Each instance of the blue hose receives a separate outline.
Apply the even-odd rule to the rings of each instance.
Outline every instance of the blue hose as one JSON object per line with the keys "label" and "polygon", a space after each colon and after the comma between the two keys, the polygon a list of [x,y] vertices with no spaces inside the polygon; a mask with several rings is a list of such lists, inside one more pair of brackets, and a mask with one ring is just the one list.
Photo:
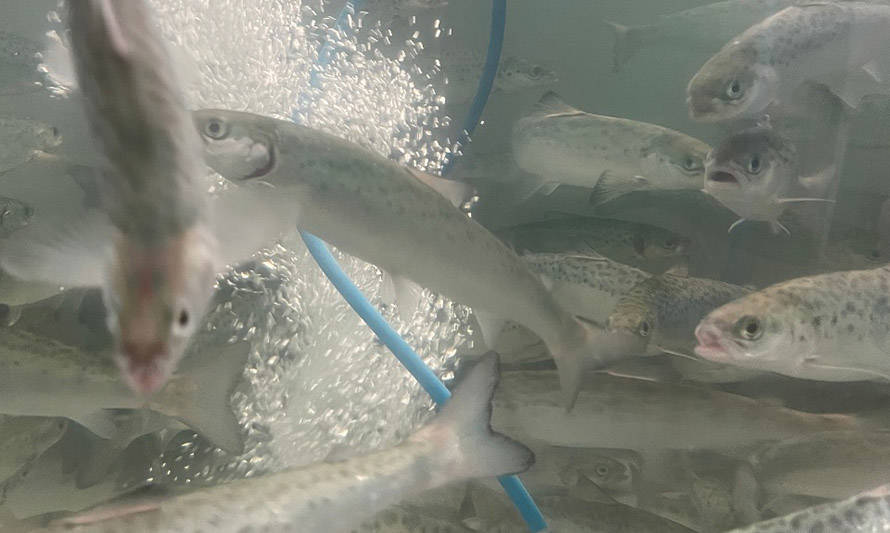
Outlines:
{"label": "blue hose", "polygon": [[[324,273],[347,302],[412,375],[437,404],[445,404],[452,394],[416,353],[368,301],[341,268],[323,241],[314,235],[301,231],[301,235],[310,253]],[[490,42],[484,70],[470,111],[464,124],[464,128],[458,142],[466,142],[473,131],[484,108],[498,67],[504,32],[506,11],[506,0],[493,0]],[[517,476],[500,476],[499,482],[522,515],[532,533],[545,530],[547,526],[546,521],[530,495]],[[355,13],[355,9],[360,6],[363,0],[348,0],[337,20],[337,29],[341,29],[347,16]],[[319,54],[318,66],[328,65],[332,48],[326,42]],[[312,72],[312,86],[318,86],[317,69]],[[443,175],[450,169],[453,158],[449,158],[443,168]]]}

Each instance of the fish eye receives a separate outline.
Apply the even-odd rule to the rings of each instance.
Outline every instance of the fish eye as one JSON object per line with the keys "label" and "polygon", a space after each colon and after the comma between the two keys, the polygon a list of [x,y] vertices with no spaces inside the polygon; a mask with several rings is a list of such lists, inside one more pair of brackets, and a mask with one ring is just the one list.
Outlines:
{"label": "fish eye", "polygon": [[60,133],[58,128],[54,126],[51,127],[51,132],[54,138],[55,137],[59,137]]}
{"label": "fish eye", "polygon": [[190,316],[188,310],[182,309],[179,314],[178,319],[177,317],[177,322],[180,327],[184,328],[188,326],[190,322]]}
{"label": "fish eye", "polygon": [[677,239],[673,238],[669,238],[664,242],[663,247],[668,250],[674,250],[678,248],[680,243]]}
{"label": "fish eye", "polygon": [[638,330],[639,335],[643,337],[647,337],[650,332],[650,324],[645,319],[639,323]]}
{"label": "fish eye", "polygon": [[747,165],[747,169],[749,173],[755,174],[759,173],[762,168],[762,162],[760,156],[757,154],[753,154],[749,160]]}
{"label": "fish eye", "polygon": [[739,336],[747,340],[757,340],[762,336],[763,330],[760,320],[754,316],[744,316],[736,323],[736,330]]}
{"label": "fish eye", "polygon": [[219,140],[225,138],[228,134],[228,125],[223,120],[216,118],[210,118],[204,126],[204,135],[212,139]]}
{"label": "fish eye", "polygon": [[530,74],[531,78],[537,78],[541,77],[544,73],[543,69],[538,66],[536,66],[531,69]]}
{"label": "fish eye", "polygon": [[700,161],[696,158],[692,156],[688,156],[683,159],[682,164],[683,169],[687,171],[692,171],[699,170],[702,166]]}
{"label": "fish eye", "polygon": [[594,471],[597,476],[601,478],[606,478],[609,473],[609,468],[607,464],[600,463],[595,466]]}
{"label": "fish eye", "polygon": [[744,92],[741,82],[737,79],[733,79],[728,83],[726,90],[726,95],[729,99],[734,100],[741,98]]}

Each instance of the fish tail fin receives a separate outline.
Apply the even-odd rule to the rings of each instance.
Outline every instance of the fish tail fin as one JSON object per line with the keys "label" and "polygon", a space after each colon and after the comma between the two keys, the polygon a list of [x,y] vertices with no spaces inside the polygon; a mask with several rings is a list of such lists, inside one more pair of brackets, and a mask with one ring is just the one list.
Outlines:
{"label": "fish tail fin", "polygon": [[492,398],[499,378],[498,369],[498,356],[492,351],[481,358],[454,390],[453,396],[441,411],[436,420],[415,434],[413,440],[438,442],[442,451],[435,457],[447,477],[441,482],[454,481],[458,479],[497,476],[517,473],[527,470],[534,462],[534,453],[523,445],[501,434],[492,431],[490,425],[492,410]]}
{"label": "fish tail fin", "polygon": [[241,426],[230,405],[230,398],[235,387],[241,378],[250,352],[250,343],[242,341],[231,345],[226,345],[220,350],[205,348],[201,350],[208,352],[207,357],[201,357],[202,361],[192,361],[188,358],[184,359],[181,368],[181,375],[175,375],[166,388],[162,390],[160,402],[162,406],[161,411],[180,420],[185,424],[206,438],[214,445],[228,452],[236,454],[242,452],[244,448]]}
{"label": "fish tail fin", "polygon": [[605,21],[612,29],[614,34],[613,57],[613,72],[619,72],[624,64],[639,51],[642,44],[641,33],[640,28],[627,26],[611,21]]}

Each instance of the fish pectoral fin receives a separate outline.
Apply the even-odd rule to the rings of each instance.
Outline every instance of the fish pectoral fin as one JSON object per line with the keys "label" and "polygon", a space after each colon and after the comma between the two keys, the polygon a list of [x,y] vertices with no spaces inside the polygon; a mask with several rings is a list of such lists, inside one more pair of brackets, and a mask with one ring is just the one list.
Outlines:
{"label": "fish pectoral fin", "polygon": [[549,182],[543,184],[538,188],[538,192],[546,196],[551,195],[561,184],[557,182]]}
{"label": "fish pectoral fin", "polygon": [[459,181],[443,178],[415,170],[409,169],[412,175],[420,181],[434,190],[447,199],[454,207],[461,208],[467,201],[471,200],[475,192],[475,188],[468,184]]}
{"label": "fish pectoral fin", "polygon": [[706,363],[701,358],[688,354],[667,348],[663,346],[655,344],[655,348],[664,353],[670,355],[687,359],[702,363]]}
{"label": "fish pectoral fin", "polygon": [[0,267],[12,276],[25,281],[38,281],[63,285],[67,287],[97,287],[103,285],[105,272],[111,253],[111,247],[116,230],[104,213],[92,212],[79,221],[63,227],[38,226],[25,228],[17,232],[0,244]]}
{"label": "fish pectoral fin", "polygon": [[798,178],[798,182],[811,194],[817,194],[821,195],[826,193],[830,184],[837,174],[837,166],[834,164],[830,164],[816,173],[810,176],[803,176]]}
{"label": "fish pectoral fin", "polygon": [[559,183],[548,182],[544,182],[542,177],[535,175],[519,180],[514,190],[515,197],[519,204],[528,200],[540,192],[549,195],[559,186]]}
{"label": "fish pectoral fin", "polygon": [[820,370],[846,372],[861,373],[863,376],[863,380],[878,378],[886,381],[890,381],[890,375],[875,370],[846,366],[819,364],[815,362],[819,360],[819,356],[814,355],[809,357],[804,360],[805,365],[810,368]]}
{"label": "fish pectoral fin", "polygon": [[600,177],[590,194],[589,199],[589,203],[594,206],[598,206],[609,202],[628,193],[648,187],[649,181],[645,178],[641,176],[635,176],[631,178],[623,177],[611,172],[605,171]]}
{"label": "fish pectoral fin", "polygon": [[745,220],[747,219],[741,218],[731,224],[727,231],[728,234],[732,233],[733,230],[741,224],[747,221]]}
{"label": "fish pectoral fin", "polygon": [[868,62],[862,66],[862,70],[873,80],[877,83],[884,83],[884,76],[879,64],[874,60]]}
{"label": "fish pectoral fin", "polygon": [[500,318],[488,312],[476,309],[472,309],[485,344],[490,349],[494,347],[504,327],[506,320]]}
{"label": "fish pectoral fin", "polygon": [[114,435],[117,429],[112,416],[110,412],[106,410],[98,410],[93,412],[75,415],[67,415],[67,417],[84,427],[97,436],[106,439],[111,439]]}
{"label": "fish pectoral fin", "polygon": [[581,474],[575,487],[571,488],[571,495],[586,501],[592,501],[607,504],[617,504],[618,502],[608,494],[600,487],[581,469],[578,474]]}
{"label": "fish pectoral fin", "polygon": [[775,201],[780,204],[789,203],[798,203],[811,202],[832,203],[836,203],[835,199],[818,198],[808,198],[803,197],[799,198],[780,198]]}
{"label": "fish pectoral fin", "polygon": [[777,234],[781,232],[785,233],[787,237],[791,237],[791,231],[786,227],[778,221],[770,221],[769,224],[771,230],[773,234]]}

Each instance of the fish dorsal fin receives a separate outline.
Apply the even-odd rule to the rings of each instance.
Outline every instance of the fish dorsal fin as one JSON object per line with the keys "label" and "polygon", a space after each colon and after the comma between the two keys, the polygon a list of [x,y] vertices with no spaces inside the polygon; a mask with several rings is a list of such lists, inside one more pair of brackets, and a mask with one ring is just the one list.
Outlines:
{"label": "fish dorsal fin", "polygon": [[582,111],[569,105],[554,91],[549,91],[543,95],[535,105],[533,109],[533,114],[538,115],[562,115],[583,113]]}
{"label": "fish dorsal fin", "polygon": [[414,177],[440,194],[451,202],[453,206],[460,208],[473,197],[475,190],[471,185],[458,181],[446,179],[416,170],[409,169]]}

